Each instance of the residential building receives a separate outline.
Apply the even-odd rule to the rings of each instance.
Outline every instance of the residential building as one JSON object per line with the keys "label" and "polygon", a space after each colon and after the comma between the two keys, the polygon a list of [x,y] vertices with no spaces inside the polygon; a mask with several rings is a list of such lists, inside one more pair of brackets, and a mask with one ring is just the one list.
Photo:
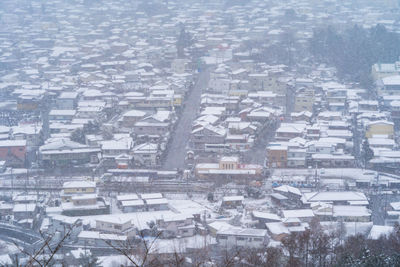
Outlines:
{"label": "residential building", "polygon": [[378,94],[382,96],[385,95],[399,95],[400,93],[400,75],[396,75],[392,76],[389,76],[381,78],[377,80]]}
{"label": "residential building", "polygon": [[129,110],[122,115],[122,117],[119,122],[122,127],[130,127],[128,128],[134,127],[135,124],[146,116],[147,113],[143,111],[139,110]]}
{"label": "residential building", "polygon": [[214,126],[208,124],[203,126],[202,126],[193,130],[192,132],[191,141],[192,141],[194,145],[194,149],[202,151],[204,151],[206,144],[224,144],[225,138],[227,132],[225,128]]}
{"label": "residential building", "polygon": [[98,163],[100,158],[101,151],[99,147],[91,147],[71,141],[67,139],[63,139],[42,145],[39,149],[39,156],[40,162],[42,166],[47,168],[77,165],[81,165],[89,163]]}
{"label": "residential building", "polygon": [[78,244],[82,246],[94,246],[110,248],[110,243],[115,246],[119,246],[122,242],[126,242],[129,238],[125,235],[109,234],[103,234],[97,231],[88,231],[84,230],[86,231],[81,231],[78,236]]}
{"label": "residential building", "polygon": [[70,202],[72,197],[73,196],[77,195],[94,194],[96,193],[96,184],[95,182],[87,181],[81,180],[83,181],[75,181],[65,182],[63,185],[63,190],[61,196],[63,202]]}
{"label": "residential building", "polygon": [[124,217],[112,216],[105,216],[98,219],[96,219],[96,230],[102,233],[109,233],[123,235],[131,236],[135,234],[136,232],[132,223],[130,219],[122,218]]}
{"label": "residential building", "polygon": [[49,112],[49,120],[54,121],[63,121],[65,122],[70,121],[74,118],[76,114],[76,110],[73,109],[69,110],[58,110],[54,109]]}
{"label": "residential building", "polygon": [[281,241],[285,238],[292,233],[298,233],[303,232],[310,228],[308,222],[303,222],[298,218],[287,218],[280,222],[274,222],[266,223],[265,225],[271,238],[275,240],[276,241]]}
{"label": "residential building", "polygon": [[169,216],[161,218],[156,221],[158,228],[158,230],[162,231],[162,237],[174,237],[178,236],[183,237],[194,236],[196,228],[193,220],[193,216],[189,215],[181,214],[176,214],[178,215]]}
{"label": "residential building", "polygon": [[363,201],[361,202],[368,201],[368,200],[365,194],[361,192],[351,191],[329,191],[325,192],[315,192],[303,193],[302,201],[304,205],[310,205],[311,203],[320,202],[330,203],[334,205],[348,205],[352,201]]}
{"label": "residential building", "polygon": [[6,162],[4,163],[8,166],[19,167],[24,167],[25,165],[27,149],[26,140],[0,140],[0,160]]}
{"label": "residential building", "polygon": [[320,154],[313,154],[311,155],[312,163],[315,167],[316,166],[320,168],[322,167],[339,168],[348,168],[353,167],[357,164],[356,163],[354,156],[345,154],[324,154],[318,153]]}
{"label": "residential building", "polygon": [[313,114],[312,113],[312,112],[305,110],[307,111],[293,112],[290,114],[292,122],[310,122]]}
{"label": "residential building", "polygon": [[77,106],[78,97],[78,93],[76,92],[62,92],[58,97],[56,100],[56,106],[58,110],[74,110]]}
{"label": "residential building", "polygon": [[116,196],[117,204],[118,207],[121,208],[121,205],[123,201],[125,201],[138,200],[139,198],[137,194],[121,194],[123,195],[118,195]]}
{"label": "residential building", "polygon": [[254,229],[248,228],[244,229],[238,228],[231,228],[233,229],[222,230],[217,232],[217,236],[216,238],[219,246],[229,248],[241,247],[250,248],[262,248],[268,245],[269,241],[267,235],[267,230],[261,229]]}
{"label": "residential building", "polygon": [[58,214],[53,214],[49,216],[49,226],[48,230],[50,234],[60,233],[62,237],[63,236],[65,236],[70,230],[70,234],[68,238],[67,236],[67,240],[75,240],[80,232],[83,230],[83,223],[82,219],[75,217],[71,217]]}
{"label": "residential building", "polygon": [[372,66],[372,70],[371,73],[374,80],[376,81],[383,78],[391,76],[400,75],[400,62],[398,61],[394,62],[396,63],[377,63]]}
{"label": "residential building", "polygon": [[303,222],[307,222],[307,223],[311,222],[314,217],[315,217],[314,213],[312,209],[295,209],[293,210],[283,210],[281,211],[283,216],[285,219],[296,218],[302,221]]}
{"label": "residential building", "polygon": [[105,201],[102,197],[100,197],[96,194],[79,194],[71,196],[70,201],[66,202],[62,202],[61,206],[62,210],[62,214],[68,216],[84,216],[93,215],[110,214],[110,207],[109,203]]}
{"label": "residential building", "polygon": [[137,212],[146,211],[146,206],[143,200],[142,199],[139,199],[135,200],[127,200],[121,201],[121,202],[120,206],[123,212],[126,213]]}
{"label": "residential building", "polygon": [[146,199],[144,200],[148,211],[154,211],[169,210],[168,200],[165,198],[159,198],[155,199]]}
{"label": "residential building", "polygon": [[152,143],[143,143],[133,147],[132,151],[134,163],[135,165],[151,167],[157,166],[159,163],[159,152],[158,148],[159,148],[158,144]]}
{"label": "residential building", "polygon": [[274,186],[273,191],[280,194],[285,196],[290,199],[295,201],[299,201],[301,199],[302,195],[301,191],[297,188],[292,186],[286,185],[280,185],[282,186],[275,187]]}
{"label": "residential building", "polygon": [[385,136],[392,139],[394,138],[394,123],[389,121],[386,121],[381,120],[377,121],[372,121],[366,124],[365,127],[365,137],[367,138],[371,138],[375,136]]}
{"label": "residential building", "polygon": [[296,92],[295,96],[294,107],[294,111],[296,112],[300,112],[307,111],[312,113],[313,111],[315,100],[314,94],[314,90],[309,89],[305,89],[298,92]]}
{"label": "residential building", "polygon": [[229,209],[241,207],[243,206],[243,202],[244,198],[243,196],[224,196],[222,200],[221,207]]}
{"label": "residential building", "polygon": [[258,221],[258,225],[257,226],[258,228],[262,228],[264,227],[266,223],[277,222],[281,222],[282,218],[279,216],[275,214],[271,213],[257,211],[253,211],[251,214],[253,219]]}
{"label": "residential building", "polygon": [[297,123],[281,123],[280,127],[276,130],[276,140],[281,141],[287,141],[294,138],[299,137],[303,137],[304,134],[306,129],[307,124]]}
{"label": "residential building", "polygon": [[287,167],[288,159],[288,150],[287,146],[275,145],[271,145],[267,147],[267,163],[270,168],[283,168]]}
{"label": "residential building", "polygon": [[31,203],[27,204],[15,204],[12,211],[13,215],[15,221],[22,225],[26,225],[30,227],[32,227],[37,220],[36,216],[39,214],[39,209],[36,203]]}

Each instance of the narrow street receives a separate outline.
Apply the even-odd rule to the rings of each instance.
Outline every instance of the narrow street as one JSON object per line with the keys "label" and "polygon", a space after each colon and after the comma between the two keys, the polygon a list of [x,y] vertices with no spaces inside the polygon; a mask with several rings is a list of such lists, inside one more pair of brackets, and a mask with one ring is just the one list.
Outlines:
{"label": "narrow street", "polygon": [[205,71],[200,73],[197,82],[184,103],[185,105],[182,111],[181,117],[179,120],[175,130],[172,134],[172,140],[167,148],[165,160],[163,163],[162,169],[167,170],[171,170],[177,168],[183,169],[185,165],[186,147],[190,138],[192,123],[196,117],[200,104],[202,90],[206,88],[208,84],[209,78],[209,71]]}
{"label": "narrow street", "polygon": [[258,137],[252,149],[244,154],[243,159],[245,163],[248,163],[264,165],[264,163],[266,155],[266,146],[274,139],[275,133],[277,127],[277,123],[274,121],[269,121],[263,128],[260,132]]}
{"label": "narrow street", "polygon": [[361,142],[362,142],[360,134],[358,128],[358,124],[357,117],[355,114],[352,119],[352,123],[353,141],[353,154],[356,160],[357,166],[361,166]]}
{"label": "narrow street", "polygon": [[379,194],[370,195],[370,208],[372,211],[372,220],[374,224],[379,225],[385,225],[386,211],[388,209],[391,202],[396,202],[400,201],[400,195],[396,194],[386,194],[383,191]]}

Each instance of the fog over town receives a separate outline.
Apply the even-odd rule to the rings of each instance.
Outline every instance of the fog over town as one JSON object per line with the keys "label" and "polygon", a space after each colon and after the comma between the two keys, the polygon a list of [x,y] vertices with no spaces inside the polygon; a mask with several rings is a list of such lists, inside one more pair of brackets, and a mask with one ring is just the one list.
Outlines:
{"label": "fog over town", "polygon": [[385,267],[400,266],[400,2],[395,0],[0,0],[0,266],[145,267],[297,267],[354,266]]}

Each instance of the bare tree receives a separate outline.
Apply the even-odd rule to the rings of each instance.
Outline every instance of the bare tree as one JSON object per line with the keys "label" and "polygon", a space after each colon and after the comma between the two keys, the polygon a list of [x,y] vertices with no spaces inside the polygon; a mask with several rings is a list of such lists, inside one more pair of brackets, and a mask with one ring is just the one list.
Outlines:
{"label": "bare tree", "polygon": [[[70,237],[75,226],[76,225],[72,225],[64,234],[60,240],[55,240],[54,234],[52,235],[45,236],[44,233],[40,232],[42,239],[43,239],[42,244],[39,249],[31,253],[22,248],[18,244],[14,243],[14,244],[20,251],[28,257],[28,260],[25,266],[28,267],[33,266],[37,266],[46,267],[52,265],[54,257],[61,250],[64,245],[65,241]],[[18,263],[18,259],[16,262]]]}
{"label": "bare tree", "polygon": [[282,240],[282,244],[283,248],[287,251],[288,255],[287,267],[288,266],[293,267],[297,266],[301,266],[301,261],[299,255],[299,246],[298,242],[299,238],[298,239],[298,234],[294,232],[291,233],[291,234]]}
{"label": "bare tree", "polygon": [[236,262],[238,261],[240,254],[240,250],[236,249],[231,249],[233,250],[224,250],[220,263],[216,266],[221,267],[234,267]]}
{"label": "bare tree", "polygon": [[117,252],[125,257],[132,265],[136,267],[153,266],[159,266],[158,259],[149,260],[150,253],[154,251],[154,246],[156,241],[158,240],[162,233],[160,230],[156,235],[151,242],[147,241],[142,233],[140,233],[139,238],[139,243],[129,239],[124,242],[120,242],[116,244],[109,240],[103,240],[105,243]]}
{"label": "bare tree", "polygon": [[281,248],[269,247],[266,250],[266,259],[267,267],[277,267],[282,266],[282,263],[283,253]]}

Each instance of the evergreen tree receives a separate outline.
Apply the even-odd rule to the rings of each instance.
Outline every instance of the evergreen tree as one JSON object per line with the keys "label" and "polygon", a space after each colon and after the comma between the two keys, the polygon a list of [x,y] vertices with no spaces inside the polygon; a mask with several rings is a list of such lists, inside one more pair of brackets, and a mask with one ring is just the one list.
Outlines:
{"label": "evergreen tree", "polygon": [[76,142],[83,144],[85,143],[85,136],[84,131],[80,128],[77,129],[73,132],[72,132],[70,140]]}
{"label": "evergreen tree", "polygon": [[362,157],[364,165],[365,168],[367,164],[374,156],[374,153],[372,149],[370,147],[369,143],[367,139],[365,139],[362,145]]}
{"label": "evergreen tree", "polygon": [[310,50],[313,55],[315,60],[334,65],[337,69],[339,78],[358,82],[367,89],[371,89],[373,85],[372,80],[370,76],[371,66],[376,63],[390,63],[396,61],[400,55],[400,36],[396,33],[387,31],[384,25],[378,25],[368,30],[356,25],[341,32],[339,32],[331,26],[324,28],[315,29],[313,35],[310,41]]}

